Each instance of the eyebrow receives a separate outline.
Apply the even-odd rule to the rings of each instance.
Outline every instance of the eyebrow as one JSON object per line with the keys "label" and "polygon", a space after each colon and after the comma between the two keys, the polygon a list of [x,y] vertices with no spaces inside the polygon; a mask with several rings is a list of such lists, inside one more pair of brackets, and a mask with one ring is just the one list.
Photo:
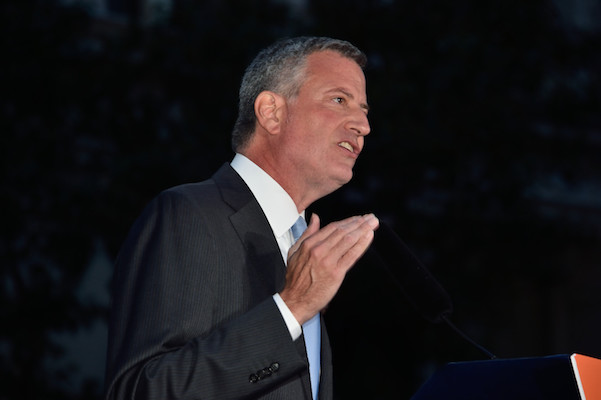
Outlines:
{"label": "eyebrow", "polygon": [[[354,96],[349,92],[345,89],[341,87],[337,87],[329,90],[325,93],[329,93],[338,92],[342,93],[346,96],[351,99],[354,99]],[[363,109],[367,112],[370,110],[370,106],[366,103],[361,103],[360,106]]]}

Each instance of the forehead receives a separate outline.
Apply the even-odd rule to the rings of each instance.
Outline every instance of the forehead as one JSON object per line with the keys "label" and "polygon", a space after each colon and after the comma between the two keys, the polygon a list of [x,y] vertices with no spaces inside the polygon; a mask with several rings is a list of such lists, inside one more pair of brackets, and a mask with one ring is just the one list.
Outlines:
{"label": "forehead", "polygon": [[365,96],[365,76],[360,66],[353,60],[333,51],[327,50],[314,53],[307,57],[306,70],[306,79],[304,85],[309,85],[316,86],[324,91],[326,91],[334,87],[339,87],[354,91],[358,95]]}

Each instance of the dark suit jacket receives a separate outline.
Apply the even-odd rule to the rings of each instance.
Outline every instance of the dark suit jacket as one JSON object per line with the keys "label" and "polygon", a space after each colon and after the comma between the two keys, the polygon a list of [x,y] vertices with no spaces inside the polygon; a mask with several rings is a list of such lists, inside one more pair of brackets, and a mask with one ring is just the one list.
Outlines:
{"label": "dark suit jacket", "polygon": [[[204,182],[179,186],[163,192],[149,204],[134,225],[117,259],[113,283],[113,303],[110,320],[106,383],[108,399],[220,399],[268,399],[289,400],[311,399],[310,383],[303,337],[293,341],[272,296],[282,288],[285,280],[285,265],[268,222],[259,205],[244,182],[227,163],[211,179]],[[332,399],[332,379],[330,346],[322,319],[322,368],[320,400]]]}

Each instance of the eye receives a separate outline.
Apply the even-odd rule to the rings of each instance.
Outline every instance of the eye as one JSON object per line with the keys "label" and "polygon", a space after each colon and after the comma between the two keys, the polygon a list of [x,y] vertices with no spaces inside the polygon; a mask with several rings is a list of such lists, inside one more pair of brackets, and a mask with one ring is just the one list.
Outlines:
{"label": "eye", "polygon": [[333,98],[333,101],[339,104],[345,104],[346,100],[345,98],[341,97],[337,97]]}

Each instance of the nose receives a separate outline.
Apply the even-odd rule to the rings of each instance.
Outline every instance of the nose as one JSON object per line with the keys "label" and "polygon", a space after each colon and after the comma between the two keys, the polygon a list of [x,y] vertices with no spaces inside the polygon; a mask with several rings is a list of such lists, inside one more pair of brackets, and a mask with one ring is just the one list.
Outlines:
{"label": "nose", "polygon": [[351,117],[347,123],[347,129],[353,131],[356,135],[361,136],[365,136],[369,134],[371,129],[367,115],[364,110],[361,109],[354,112]]}

